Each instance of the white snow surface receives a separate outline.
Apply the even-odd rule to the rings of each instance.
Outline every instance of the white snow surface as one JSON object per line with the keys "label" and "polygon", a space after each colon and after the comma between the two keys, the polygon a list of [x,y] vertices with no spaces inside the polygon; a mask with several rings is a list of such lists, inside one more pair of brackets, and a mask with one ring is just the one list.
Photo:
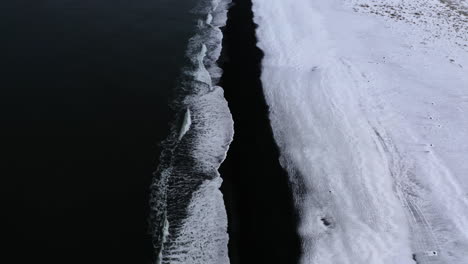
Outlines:
{"label": "white snow surface", "polygon": [[261,77],[275,139],[280,148],[282,166],[288,171],[301,221],[299,228],[303,249],[302,264],[414,264],[435,263],[468,264],[468,65],[466,1],[415,0],[411,1],[387,0],[376,1],[368,0],[253,0],[254,19],[259,26],[257,30],[258,45],[264,53]]}

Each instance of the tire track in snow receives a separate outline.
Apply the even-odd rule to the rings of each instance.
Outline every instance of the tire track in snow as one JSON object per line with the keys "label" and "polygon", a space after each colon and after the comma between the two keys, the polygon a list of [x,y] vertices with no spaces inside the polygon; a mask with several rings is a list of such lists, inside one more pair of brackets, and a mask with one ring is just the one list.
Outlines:
{"label": "tire track in snow", "polygon": [[[389,170],[391,175],[395,182],[397,196],[401,201],[408,219],[412,234],[412,240],[414,241],[413,252],[413,257],[418,264],[431,263],[435,258],[427,259],[436,255],[437,255],[440,249],[439,244],[434,234],[433,230],[422,211],[415,200],[414,195],[411,195],[411,187],[404,183],[404,179],[408,180],[406,176],[404,176],[407,172],[401,164],[402,160],[401,156],[398,151],[389,138],[385,139],[379,131],[374,126],[373,128],[376,136],[380,145],[383,149],[386,156],[389,161]],[[434,254],[430,254],[430,252],[435,252]]]}

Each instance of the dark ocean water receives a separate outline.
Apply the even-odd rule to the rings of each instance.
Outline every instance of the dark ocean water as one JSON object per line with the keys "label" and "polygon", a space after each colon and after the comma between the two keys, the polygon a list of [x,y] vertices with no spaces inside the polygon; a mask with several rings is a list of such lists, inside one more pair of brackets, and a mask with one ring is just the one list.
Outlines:
{"label": "dark ocean water", "polygon": [[153,172],[156,168],[160,149],[157,144],[167,136],[169,122],[173,119],[168,103],[185,60],[184,55],[188,39],[193,35],[194,16],[190,13],[195,1],[183,0],[128,0],[124,1],[98,0],[23,0],[0,2],[0,139],[2,158],[0,165],[0,190],[2,209],[1,239],[9,245],[0,256],[0,263],[150,263],[153,253],[150,237],[147,232],[148,192]]}

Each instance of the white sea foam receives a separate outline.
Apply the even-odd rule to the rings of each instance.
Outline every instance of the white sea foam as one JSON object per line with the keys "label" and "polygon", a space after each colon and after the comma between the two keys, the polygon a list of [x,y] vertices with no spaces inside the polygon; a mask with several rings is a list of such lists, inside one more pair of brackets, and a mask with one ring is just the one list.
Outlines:
{"label": "white sea foam", "polygon": [[228,264],[229,262],[226,244],[228,237],[226,230],[226,226],[219,224],[227,222],[222,194],[219,190],[221,184],[221,180],[218,176],[216,179],[204,182],[200,188],[195,192],[188,208],[189,213],[187,217],[183,222],[178,235],[164,252],[165,256],[163,263],[179,264],[204,264],[208,263],[219,264]]}
{"label": "white sea foam", "polygon": [[[457,12],[454,8],[443,8],[437,0],[407,2],[396,0],[373,1],[369,0],[329,0],[311,1],[253,0],[259,46],[265,54],[261,77],[267,102],[270,107],[270,118],[275,138],[281,150],[281,164],[288,170],[301,220],[299,231],[303,240],[303,253],[300,263],[341,264],[407,264],[438,263],[464,264],[468,263],[468,143],[468,76],[465,71],[468,66],[467,41],[463,31],[456,30],[458,23],[454,13],[436,14],[442,11]],[[421,19],[422,26],[414,19]],[[372,12],[360,12],[372,8]]]}
{"label": "white sea foam", "polygon": [[[176,229],[175,235],[170,235],[165,243],[161,256],[162,263],[225,264],[229,263],[227,252],[228,237],[227,232],[227,218],[224,206],[224,202],[220,191],[221,179],[217,171],[220,165],[225,158],[228,146],[232,139],[233,133],[233,125],[231,115],[223,95],[222,87],[214,87],[212,91],[201,96],[191,97],[192,115],[190,147],[187,151],[187,155],[196,159],[195,165],[185,170],[185,175],[170,175],[173,177],[180,176],[184,178],[183,184],[193,184],[200,180],[199,175],[208,176],[194,192],[185,210],[187,214]],[[179,185],[171,188],[176,194],[180,189]],[[185,177],[193,177],[188,179]]]}
{"label": "white sea foam", "polygon": [[206,57],[207,49],[206,45],[202,44],[201,50],[200,52],[196,57],[198,66],[196,71],[194,72],[195,76],[195,80],[202,82],[206,84],[210,87],[212,86],[212,82],[210,73],[207,70],[204,64],[204,58]]}
{"label": "white sea foam", "polygon": [[[169,232],[169,223],[167,219],[165,217],[162,229],[162,240],[161,242],[163,246],[165,244],[170,233]],[[164,249],[162,249],[158,254],[157,261],[156,259],[156,264],[161,264],[162,262],[163,257],[163,253]]]}
{"label": "white sea foam", "polygon": [[200,15],[196,35],[190,39],[187,50],[187,55],[191,62],[185,73],[185,80],[179,90],[180,95],[174,105],[180,113],[180,122],[175,122],[169,137],[163,144],[164,148],[152,188],[151,207],[152,213],[150,218],[157,257],[156,262],[163,264],[185,263],[202,264],[229,264],[227,249],[228,236],[227,231],[227,218],[221,193],[219,189],[222,181],[218,172],[218,168],[224,159],[233,136],[233,121],[221,87],[215,85],[222,73],[216,63],[221,53],[222,33],[219,27],[224,26],[227,18],[226,13],[231,0],[218,0],[210,1],[200,0],[200,5],[193,11]]}
{"label": "white sea foam", "polygon": [[205,22],[206,24],[210,25],[213,19],[213,16],[210,14],[208,14]]}
{"label": "white sea foam", "polygon": [[183,122],[181,126],[181,129],[179,135],[179,140],[185,135],[190,128],[192,122],[191,120],[191,116],[190,109],[187,109],[185,114]]}

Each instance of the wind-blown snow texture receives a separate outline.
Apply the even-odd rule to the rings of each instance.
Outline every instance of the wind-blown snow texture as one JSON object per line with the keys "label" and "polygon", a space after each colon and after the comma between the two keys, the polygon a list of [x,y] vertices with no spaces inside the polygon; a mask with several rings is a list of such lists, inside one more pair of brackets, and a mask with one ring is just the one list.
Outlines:
{"label": "wind-blown snow texture", "polygon": [[275,138],[281,150],[281,162],[289,174],[301,220],[299,230],[304,243],[301,263],[360,264],[468,263],[468,114],[468,72],[466,0],[443,1],[429,0],[402,1],[398,0],[298,0],[294,1],[272,0],[253,0],[259,46],[264,52],[262,80]]}

